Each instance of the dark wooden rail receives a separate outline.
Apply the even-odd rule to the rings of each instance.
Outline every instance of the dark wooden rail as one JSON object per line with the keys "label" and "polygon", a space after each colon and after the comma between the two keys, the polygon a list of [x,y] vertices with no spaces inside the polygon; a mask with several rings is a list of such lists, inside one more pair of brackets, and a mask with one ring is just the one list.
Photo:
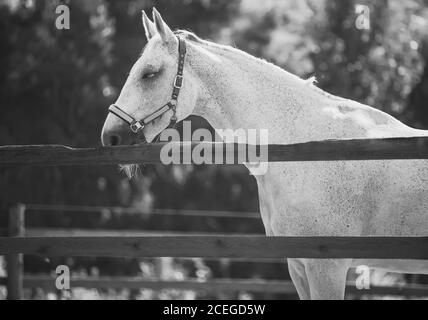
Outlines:
{"label": "dark wooden rail", "polygon": [[177,217],[178,216],[213,218],[229,218],[252,219],[260,219],[260,212],[254,212],[225,211],[205,210],[191,210],[169,209],[155,209],[143,210],[133,207],[119,207],[97,206],[71,205],[38,204],[25,204],[26,214],[29,214],[37,212],[72,212],[75,214],[99,213],[106,212],[121,214],[157,215]]}
{"label": "dark wooden rail", "polygon": [[416,259],[428,259],[428,237],[406,237],[402,238],[392,237],[276,237],[254,236],[196,236],[191,235],[187,236],[96,237],[0,237],[0,255],[21,253],[48,256],[91,256],[126,257],[214,257],[237,258],[329,258]]}
{"label": "dark wooden rail", "polygon": [[[328,140],[286,145],[268,145],[267,156],[263,161],[275,162],[292,161],[322,161],[357,160],[428,159],[428,137],[412,137],[408,138],[363,139],[349,140]],[[166,143],[158,143],[154,144],[145,144],[129,146],[86,148],[72,148],[58,145],[0,146],[0,165],[40,165],[44,166],[61,165],[92,165],[144,163],[160,163],[160,152]],[[233,159],[235,164],[239,163],[238,155],[239,144],[219,144],[223,146],[223,153],[224,164],[226,157]],[[184,145],[190,146],[192,150],[199,144],[210,144],[207,142],[200,143],[175,143],[182,159]]]}
{"label": "dark wooden rail", "polygon": [[[120,230],[108,229],[99,229],[57,228],[26,228],[23,236],[28,237],[51,237],[55,239],[57,237],[85,237],[89,236],[94,237],[127,237],[131,236],[135,237],[156,236],[175,236],[175,237],[192,235],[193,236],[229,236],[232,234],[225,234],[210,232],[181,232],[167,231],[145,230],[140,230],[124,229]],[[259,236],[262,234],[250,234],[246,233],[245,236],[253,235],[254,236]],[[244,235],[242,234],[233,234],[236,235]]]}

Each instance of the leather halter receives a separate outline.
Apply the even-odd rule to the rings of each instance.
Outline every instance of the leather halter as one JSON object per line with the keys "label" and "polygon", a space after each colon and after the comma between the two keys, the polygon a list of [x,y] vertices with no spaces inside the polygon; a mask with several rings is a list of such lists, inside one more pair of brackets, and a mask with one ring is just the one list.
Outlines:
{"label": "leather halter", "polygon": [[176,112],[177,101],[181,88],[183,84],[183,74],[184,64],[186,52],[186,44],[185,40],[180,37],[177,37],[179,42],[178,47],[178,66],[176,75],[174,79],[173,85],[173,89],[171,99],[164,105],[158,109],[141,120],[137,120],[130,115],[114,104],[110,105],[109,112],[115,115],[130,125],[130,130],[136,134],[140,132],[145,126],[153,121],[171,109],[173,113],[170,120],[169,128],[173,127],[177,121]]}

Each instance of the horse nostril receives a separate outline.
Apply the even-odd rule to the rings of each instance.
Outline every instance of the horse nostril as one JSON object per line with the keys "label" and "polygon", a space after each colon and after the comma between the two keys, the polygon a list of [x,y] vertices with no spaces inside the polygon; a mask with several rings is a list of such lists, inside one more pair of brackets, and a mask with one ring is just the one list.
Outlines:
{"label": "horse nostril", "polygon": [[120,144],[120,137],[117,135],[111,135],[109,138],[110,145],[112,146],[116,146]]}

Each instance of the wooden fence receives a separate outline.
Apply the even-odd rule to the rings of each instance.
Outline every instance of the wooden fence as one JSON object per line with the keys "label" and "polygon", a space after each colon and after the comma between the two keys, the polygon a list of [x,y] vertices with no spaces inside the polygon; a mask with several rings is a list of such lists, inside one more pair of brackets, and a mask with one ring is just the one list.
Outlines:
{"label": "wooden fence", "polygon": [[[10,271],[8,279],[11,298],[21,298],[24,279],[22,271],[22,253],[46,256],[100,256],[157,257],[163,256],[178,257],[281,258],[289,257],[310,258],[365,258],[388,259],[421,259],[428,260],[428,237],[291,237],[216,236],[177,236],[161,237],[157,236],[103,237],[24,237],[22,223],[12,219],[21,219],[22,208],[18,207],[14,218],[9,220],[10,237],[0,237],[0,255],[6,255]],[[366,140],[335,140],[312,142],[290,145],[269,145],[267,161],[316,161],[402,159],[428,159],[428,137],[423,137],[409,138],[370,139]],[[0,147],[0,165],[86,165],[140,163],[160,163],[160,150],[166,144],[148,144],[148,145],[79,149],[74,149],[62,146],[8,146]],[[233,144],[233,148],[223,147],[224,159],[231,156],[235,159],[234,163],[239,163],[237,155],[239,148],[237,144]],[[188,143],[178,143],[181,154]],[[190,147],[194,148],[197,144],[191,143]]]}
{"label": "wooden fence", "polygon": [[[329,140],[286,145],[268,145],[266,156],[262,161],[275,162],[298,161],[327,161],[350,160],[377,160],[408,159],[428,159],[428,137],[412,137],[408,138],[366,139],[342,140]],[[24,146],[0,146],[0,165],[40,165],[44,166],[71,165],[91,165],[149,163],[161,163],[160,155],[161,149],[168,143],[155,143],[130,146],[87,148],[72,148],[58,145]],[[221,146],[223,157],[223,163],[227,163],[225,159],[233,159],[233,163],[237,164],[250,161],[237,156],[239,150],[247,150],[248,144],[242,147],[238,144],[220,144],[204,142],[199,143],[191,142],[175,143],[180,153],[180,159],[184,159],[183,152],[188,151],[187,145],[192,150],[198,145],[207,144]]]}
{"label": "wooden fence", "polygon": [[[158,240],[166,236],[168,240],[173,239],[192,239],[196,236],[209,239],[213,238],[220,239],[219,246],[223,238],[233,239],[237,238],[250,239],[255,238],[257,243],[260,238],[267,240],[267,238],[256,235],[235,236],[225,235],[212,237],[205,234],[191,234],[157,231],[125,230],[104,230],[78,229],[24,228],[26,207],[40,211],[67,211],[88,213],[109,210],[125,213],[136,213],[138,209],[126,208],[114,208],[79,206],[31,205],[27,206],[20,205],[11,208],[9,215],[9,234],[22,237],[30,242],[35,239],[44,238],[48,246],[59,239],[80,238],[87,240],[86,236],[98,237],[103,244],[105,237],[113,239],[134,237],[151,238]],[[90,277],[80,278],[72,277],[70,283],[72,288],[121,289],[147,289],[158,290],[167,289],[190,290],[208,292],[249,292],[271,294],[283,294],[293,296],[297,294],[291,281],[277,280],[245,279],[212,279],[205,281],[194,279],[187,279],[183,281],[147,279],[139,277]],[[55,278],[48,275],[25,275],[23,268],[22,252],[47,256],[56,255],[49,252],[36,252],[19,249],[16,251],[10,248],[4,250],[9,253],[7,262],[8,278],[0,278],[0,285],[7,285],[9,299],[19,299],[23,297],[23,288],[42,288],[56,293]],[[346,291],[347,295],[355,296],[368,295],[385,295],[413,297],[428,297],[428,286],[411,284],[388,286],[371,286],[369,290],[358,290],[354,283],[348,283]],[[176,214],[187,215],[191,217],[200,216],[220,218],[240,217],[247,219],[254,219],[254,213],[195,211],[179,211],[171,210],[161,211],[155,210],[155,214],[168,215]],[[246,247],[242,246],[239,250],[245,249],[243,253],[233,257],[240,261],[257,262],[284,263],[284,254],[282,253],[267,259],[265,254],[260,258],[255,258],[256,254],[246,255]],[[218,259],[220,254],[218,249],[212,254],[199,253],[198,256],[206,256],[210,259]],[[75,253],[63,252],[59,255],[87,255],[80,252]],[[112,256],[127,256],[127,253],[116,252],[115,254],[107,253]],[[183,259],[184,253],[176,255],[173,251],[167,255],[177,256]],[[100,252],[87,254],[89,256],[106,255]],[[68,250],[71,248],[63,248],[59,250]],[[154,256],[160,256],[155,251]],[[196,248],[201,247],[197,243]],[[2,244],[8,246],[7,242]],[[207,245],[203,243],[202,248]],[[89,245],[85,241],[85,246]]]}

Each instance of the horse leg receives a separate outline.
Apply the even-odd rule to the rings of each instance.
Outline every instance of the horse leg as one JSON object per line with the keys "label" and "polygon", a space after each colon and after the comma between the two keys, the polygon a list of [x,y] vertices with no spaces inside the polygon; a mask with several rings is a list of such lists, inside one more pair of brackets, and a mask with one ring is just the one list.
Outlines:
{"label": "horse leg", "polygon": [[288,267],[291,278],[299,296],[300,300],[310,300],[310,293],[308,279],[306,273],[304,264],[300,261],[296,259],[288,259]]}
{"label": "horse leg", "polygon": [[305,261],[305,267],[308,279],[310,291],[311,300],[344,300],[347,272],[352,261],[348,259],[319,259],[315,260],[311,259]]}

